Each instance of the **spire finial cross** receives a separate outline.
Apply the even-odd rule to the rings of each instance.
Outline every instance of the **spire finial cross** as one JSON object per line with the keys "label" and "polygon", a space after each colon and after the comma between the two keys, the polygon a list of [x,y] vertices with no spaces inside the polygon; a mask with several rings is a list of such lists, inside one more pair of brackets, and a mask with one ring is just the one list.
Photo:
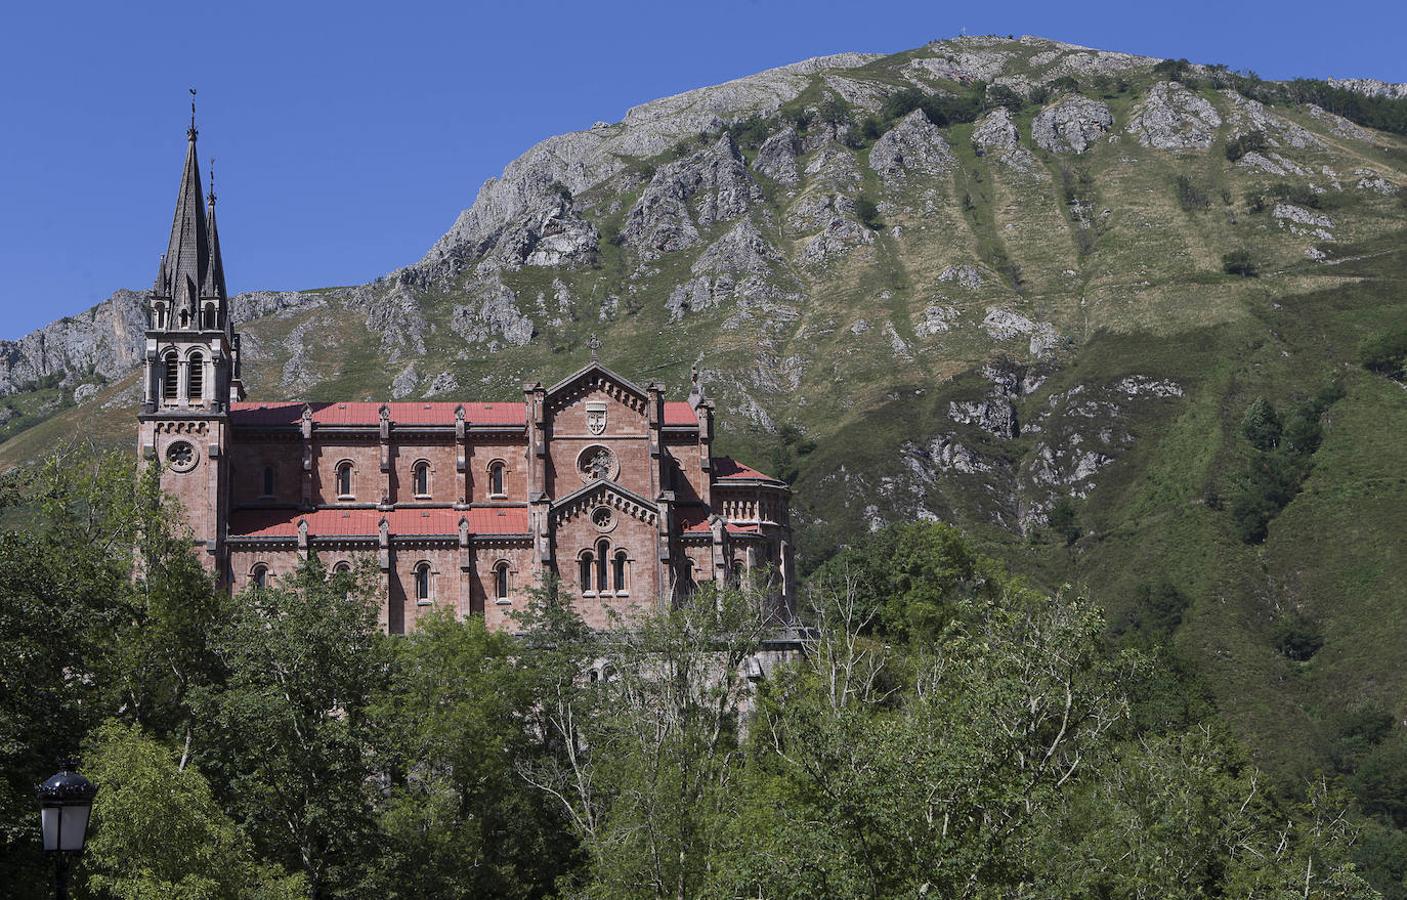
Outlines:
{"label": "spire finial cross", "polygon": [[213,206],[216,200],[215,183],[215,158],[213,155],[210,159],[209,190],[208,199],[209,204]]}
{"label": "spire finial cross", "polygon": [[591,356],[592,360],[597,360],[599,351],[602,345],[602,343],[598,337],[593,333],[588,342],[588,346],[591,352]]}
{"label": "spire finial cross", "polygon": [[191,117],[190,126],[188,132],[188,136],[193,139],[197,133],[196,126],[196,101],[197,89],[193,87],[188,89],[191,97]]}

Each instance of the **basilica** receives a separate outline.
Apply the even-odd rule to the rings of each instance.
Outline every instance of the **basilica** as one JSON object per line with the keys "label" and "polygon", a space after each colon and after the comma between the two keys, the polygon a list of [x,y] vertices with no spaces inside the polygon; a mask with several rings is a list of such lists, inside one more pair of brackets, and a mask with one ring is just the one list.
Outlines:
{"label": "basilica", "polygon": [[590,626],[606,629],[635,611],[666,604],[707,582],[765,584],[784,619],[791,611],[794,583],[788,485],[714,451],[715,408],[695,384],[687,400],[669,400],[661,383],[638,383],[608,369],[596,358],[557,384],[524,383],[520,396],[486,402],[352,402],[248,401],[241,381],[240,338],[231,319],[216,223],[214,185],[203,198],[193,120],[172,227],[148,305],[138,449],[140,466],[160,465],[161,487],[179,502],[207,567],[230,590],[275,584],[312,552],[332,570],[370,560],[379,575],[382,625],[393,634],[414,630],[418,618],[438,608],[482,617],[490,628],[513,628],[512,612],[524,609],[534,588],[555,577]]}

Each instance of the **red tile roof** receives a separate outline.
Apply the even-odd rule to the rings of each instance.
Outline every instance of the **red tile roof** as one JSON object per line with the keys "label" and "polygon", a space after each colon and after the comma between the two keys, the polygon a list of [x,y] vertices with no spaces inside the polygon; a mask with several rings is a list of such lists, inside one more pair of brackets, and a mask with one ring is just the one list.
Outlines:
{"label": "red tile roof", "polygon": [[687,401],[665,401],[664,406],[664,416],[663,425],[668,426],[698,426],[698,420],[695,410]]}
{"label": "red tile roof", "polygon": [[525,534],[529,531],[527,509],[523,507],[483,508],[463,510],[449,508],[380,510],[370,509],[321,509],[307,512],[295,510],[243,510],[234,512],[229,520],[231,537],[291,537],[297,535],[299,521],[307,519],[310,537],[337,537],[378,535],[380,519],[387,518],[390,536],[439,535],[458,534],[460,518],[467,518],[471,535]]}
{"label": "red tile roof", "polygon": [[[405,426],[422,425],[455,425],[455,408],[463,405],[467,425],[520,426],[526,423],[526,411],[523,402],[500,402],[387,402],[392,424]],[[231,416],[235,425],[247,427],[299,425],[305,403],[291,401],[273,403],[241,402],[231,403]],[[315,424],[323,426],[374,426],[379,424],[381,402],[334,402],[305,404],[311,407]]]}
{"label": "red tile roof", "polygon": [[[709,510],[701,506],[682,506],[677,511],[677,515],[682,532],[692,534],[709,533],[711,528],[708,522]],[[730,524],[725,524],[725,529],[731,534],[757,533],[761,530],[757,524]]]}
{"label": "red tile roof", "polygon": [[720,456],[711,458],[715,477],[722,480],[737,479],[750,479],[776,482],[779,480],[774,478],[737,461],[730,457]]}

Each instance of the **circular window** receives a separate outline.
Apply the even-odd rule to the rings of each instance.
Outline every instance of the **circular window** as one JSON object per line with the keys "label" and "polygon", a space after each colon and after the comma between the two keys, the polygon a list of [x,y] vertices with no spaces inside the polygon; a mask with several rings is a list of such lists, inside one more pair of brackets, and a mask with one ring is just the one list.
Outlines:
{"label": "circular window", "polygon": [[597,506],[591,512],[591,519],[595,527],[600,531],[605,532],[609,531],[614,527],[615,521],[614,511],[609,506]]}
{"label": "circular window", "polygon": [[184,441],[176,441],[167,446],[166,456],[169,467],[175,472],[185,472],[195,468],[198,458],[195,448],[191,443]]}
{"label": "circular window", "polygon": [[615,480],[619,472],[619,464],[613,452],[607,447],[600,445],[591,445],[584,449],[577,458],[577,464],[579,475],[584,482],[589,482],[595,480]]}

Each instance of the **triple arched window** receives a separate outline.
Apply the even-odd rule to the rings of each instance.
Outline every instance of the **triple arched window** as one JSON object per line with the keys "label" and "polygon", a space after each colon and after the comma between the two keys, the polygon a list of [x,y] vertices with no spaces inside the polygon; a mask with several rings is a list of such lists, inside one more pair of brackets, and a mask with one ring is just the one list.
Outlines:
{"label": "triple arched window", "polygon": [[426,498],[430,496],[430,466],[428,461],[422,460],[415,463],[412,472],[412,486],[413,494],[418,498]]}
{"label": "triple arched window", "polygon": [[619,594],[627,591],[629,556],[625,549],[617,549],[613,554],[608,540],[601,539],[594,548],[583,551],[579,557],[579,578],[582,592],[605,594],[613,591]]}
{"label": "triple arched window", "polygon": [[354,466],[350,460],[342,460],[336,467],[335,487],[339,499],[350,499],[354,498],[353,487]]}

